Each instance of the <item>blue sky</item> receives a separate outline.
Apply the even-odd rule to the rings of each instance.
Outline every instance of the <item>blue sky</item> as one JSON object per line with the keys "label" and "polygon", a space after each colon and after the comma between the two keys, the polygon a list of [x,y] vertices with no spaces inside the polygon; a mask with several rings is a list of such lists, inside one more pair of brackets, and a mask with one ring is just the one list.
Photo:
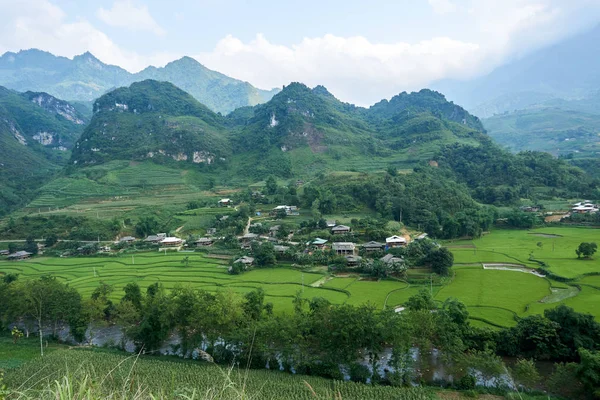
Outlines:
{"label": "blue sky", "polygon": [[3,11],[3,23],[0,27],[0,53],[35,47],[69,57],[89,50],[104,62],[119,65],[134,72],[150,65],[161,66],[184,55],[193,56],[208,67],[264,88],[279,86],[294,81],[301,81],[311,86],[322,84],[343,100],[366,105],[404,90],[416,90],[436,80],[450,78],[466,79],[483,74],[509,60],[578,32],[589,29],[600,22],[600,0],[411,0],[329,1],[205,0],[189,1],[111,0],[88,1],[74,0],[0,0],[0,7]]}

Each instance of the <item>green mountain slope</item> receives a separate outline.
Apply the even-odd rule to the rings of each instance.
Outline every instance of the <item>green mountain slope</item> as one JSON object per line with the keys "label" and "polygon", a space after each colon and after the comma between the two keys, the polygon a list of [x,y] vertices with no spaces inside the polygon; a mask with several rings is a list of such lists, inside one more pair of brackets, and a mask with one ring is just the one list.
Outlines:
{"label": "green mountain slope", "polygon": [[222,124],[223,118],[198,102],[190,95],[170,83],[149,80],[132,84],[129,88],[119,88],[99,98],[94,104],[94,115],[75,147],[72,157],[72,163],[81,165],[102,163],[112,160],[134,160],[153,159],[158,162],[179,161],[207,164],[217,163],[229,155],[229,146],[224,128]]}
{"label": "green mountain slope", "polygon": [[16,53],[8,52],[0,57],[0,84],[18,91],[43,91],[64,99],[72,101],[90,102],[112,89],[148,79],[170,82],[192,94],[195,98],[216,112],[227,113],[239,107],[255,105],[269,100],[278,90],[267,91],[258,89],[246,82],[240,81],[208,69],[193,59],[187,57],[171,62],[163,68],[149,67],[138,73],[132,74],[119,67],[105,64],[88,52],[70,59],[53,55],[47,52],[31,49]]}
{"label": "green mountain slope", "polygon": [[311,89],[302,84],[292,83],[286,87],[269,102],[250,109],[245,108],[236,111],[227,117],[228,123],[236,133],[233,147],[240,173],[248,171],[258,177],[268,174],[276,174],[282,177],[313,174],[323,170],[345,170],[368,171],[384,169],[391,164],[401,168],[411,167],[435,154],[442,146],[456,142],[478,145],[484,136],[482,126],[478,119],[468,114],[464,109],[446,101],[442,94],[426,90],[409,94],[403,93],[389,101],[384,101],[367,109],[341,102],[321,86]]}
{"label": "green mountain slope", "polygon": [[32,197],[36,189],[47,181],[69,158],[70,150],[83,130],[86,119],[69,104],[45,93],[18,93],[0,86],[0,215]]}
{"label": "green mountain slope", "polygon": [[573,154],[577,157],[595,156],[600,149],[598,145],[600,130],[600,115],[556,108],[536,108],[498,115],[484,120],[484,124],[490,136],[501,145],[506,147],[513,151],[531,150],[548,152],[557,156]]}

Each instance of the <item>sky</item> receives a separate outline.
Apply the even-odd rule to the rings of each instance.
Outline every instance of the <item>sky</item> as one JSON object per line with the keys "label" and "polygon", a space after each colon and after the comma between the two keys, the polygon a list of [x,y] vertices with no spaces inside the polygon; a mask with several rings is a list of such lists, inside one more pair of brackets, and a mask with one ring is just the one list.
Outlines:
{"label": "sky", "polygon": [[69,58],[88,50],[102,61],[136,72],[149,65],[162,66],[185,55],[193,57],[206,66],[230,76],[247,81],[260,88],[269,89],[297,81],[313,86],[323,84],[339,99],[361,105],[368,105],[403,91],[417,90],[441,79],[469,79],[489,73],[493,68],[560,40],[600,25],[600,0],[305,0],[301,1],[229,0],[162,1],[156,0],[0,0],[3,21],[0,27],[0,53],[36,48]]}

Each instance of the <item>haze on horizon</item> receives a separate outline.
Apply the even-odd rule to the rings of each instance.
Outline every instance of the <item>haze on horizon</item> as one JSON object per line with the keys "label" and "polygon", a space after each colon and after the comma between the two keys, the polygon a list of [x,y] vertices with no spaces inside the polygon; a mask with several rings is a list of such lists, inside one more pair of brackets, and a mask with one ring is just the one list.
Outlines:
{"label": "haze on horizon", "polygon": [[311,86],[322,84],[342,100],[366,106],[402,91],[417,90],[441,79],[469,79],[486,73],[497,66],[575,34],[591,29],[600,23],[600,2],[593,0],[472,0],[403,0],[392,3],[383,0],[374,0],[367,5],[357,0],[322,2],[307,0],[301,5],[270,1],[216,0],[161,2],[157,0],[101,0],[93,3],[70,0],[0,0],[4,18],[0,30],[0,53],[36,48],[69,58],[88,50],[105,63],[118,65],[134,73],[150,65],[160,66],[186,55],[193,57],[209,68],[267,89],[299,81]]}

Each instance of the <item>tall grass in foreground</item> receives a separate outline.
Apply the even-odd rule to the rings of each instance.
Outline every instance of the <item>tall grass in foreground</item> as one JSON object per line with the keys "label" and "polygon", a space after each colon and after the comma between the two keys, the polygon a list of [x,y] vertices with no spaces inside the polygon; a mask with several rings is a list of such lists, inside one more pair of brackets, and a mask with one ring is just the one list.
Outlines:
{"label": "tall grass in foreground", "polygon": [[7,372],[6,380],[10,393],[6,399],[28,400],[32,399],[77,400],[174,399],[181,400],[260,399],[313,400],[329,399],[352,400],[388,399],[405,400],[429,400],[437,398],[431,391],[421,388],[399,388],[380,386],[372,386],[350,382],[335,381],[309,376],[297,376],[268,370],[241,370],[237,367],[225,368],[202,362],[167,360],[163,358],[127,356],[110,352],[81,350],[62,350],[28,363]]}

